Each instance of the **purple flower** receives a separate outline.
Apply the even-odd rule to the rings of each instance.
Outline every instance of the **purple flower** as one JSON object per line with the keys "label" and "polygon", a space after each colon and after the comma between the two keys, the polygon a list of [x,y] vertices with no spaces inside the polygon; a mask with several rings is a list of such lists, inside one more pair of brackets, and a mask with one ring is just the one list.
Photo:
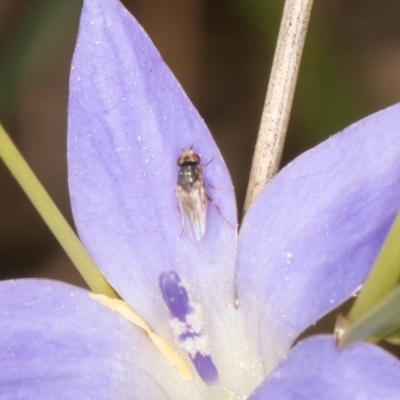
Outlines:
{"label": "purple flower", "polygon": [[[84,245],[111,284],[153,329],[175,346],[190,366],[194,380],[186,382],[155,347],[142,330],[93,299],[82,289],[44,279],[0,282],[1,358],[0,399],[248,399],[400,399],[400,362],[375,346],[362,343],[340,352],[335,349],[331,335],[308,338],[289,351],[296,337],[308,326],[349,297],[362,284],[400,206],[400,104],[368,117],[295,160],[280,172],[257,199],[245,217],[237,244],[236,231],[223,219],[236,223],[236,207],[232,190],[218,190],[232,186],[225,164],[208,130],[140,26],[116,0],[85,0],[70,81],[68,157],[71,200],[76,225]],[[201,241],[191,241],[182,231],[175,194],[178,169],[176,162],[182,149],[192,145],[205,164],[212,160],[203,170],[206,191],[220,209],[220,213],[210,201],[207,206],[207,229]],[[235,308],[235,292],[240,302]]]}

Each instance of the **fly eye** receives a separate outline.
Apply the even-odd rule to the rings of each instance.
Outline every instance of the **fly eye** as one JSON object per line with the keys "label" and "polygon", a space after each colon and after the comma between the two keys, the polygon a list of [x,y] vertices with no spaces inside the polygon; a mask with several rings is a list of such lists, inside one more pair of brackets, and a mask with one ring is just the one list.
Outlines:
{"label": "fly eye", "polygon": [[195,153],[193,153],[193,161],[197,164],[199,164],[201,160],[199,156],[200,155],[198,155]]}

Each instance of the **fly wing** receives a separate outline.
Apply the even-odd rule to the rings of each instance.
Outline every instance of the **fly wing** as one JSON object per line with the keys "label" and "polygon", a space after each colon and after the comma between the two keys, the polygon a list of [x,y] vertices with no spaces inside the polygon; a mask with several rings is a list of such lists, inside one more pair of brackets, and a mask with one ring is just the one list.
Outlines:
{"label": "fly wing", "polygon": [[183,229],[186,235],[193,241],[200,241],[204,235],[206,228],[206,211],[207,201],[204,188],[204,184],[200,178],[193,185],[190,191],[185,191],[178,183],[176,186],[176,192],[178,203],[178,208]]}

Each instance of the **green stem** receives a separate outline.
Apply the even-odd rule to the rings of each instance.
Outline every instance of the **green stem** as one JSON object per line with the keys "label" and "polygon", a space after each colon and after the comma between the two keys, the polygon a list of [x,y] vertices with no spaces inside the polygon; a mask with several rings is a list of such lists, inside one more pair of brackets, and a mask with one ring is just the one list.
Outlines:
{"label": "green stem", "polygon": [[20,185],[46,223],[70,258],[92,291],[99,294],[103,294],[116,299],[117,295],[93,262],[87,253],[82,244],[37,178],[9,137],[4,129],[0,124],[0,156]]}
{"label": "green stem", "polygon": [[348,321],[353,323],[361,317],[388,294],[398,283],[400,279],[400,212],[396,218],[390,230],[366,281],[351,310],[347,317]]}
{"label": "green stem", "polygon": [[397,288],[393,290],[379,302],[350,326],[343,334],[338,343],[338,348],[341,349],[359,341],[366,340],[372,343],[377,343],[382,340],[385,339],[394,344],[399,344],[400,320],[399,308],[400,304],[400,285]]}

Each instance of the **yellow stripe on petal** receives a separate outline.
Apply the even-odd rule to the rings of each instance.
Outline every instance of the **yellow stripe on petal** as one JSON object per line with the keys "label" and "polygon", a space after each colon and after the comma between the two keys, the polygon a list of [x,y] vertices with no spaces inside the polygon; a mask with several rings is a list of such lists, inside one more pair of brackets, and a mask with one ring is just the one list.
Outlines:
{"label": "yellow stripe on petal", "polygon": [[181,376],[187,381],[192,380],[192,375],[187,365],[183,359],[165,339],[154,333],[142,318],[126,303],[122,300],[117,299],[113,299],[101,294],[90,293],[89,295],[92,299],[96,300],[121,315],[128,320],[145,331],[153,343],[159,350],[172,364],[176,368],[177,368]]}

